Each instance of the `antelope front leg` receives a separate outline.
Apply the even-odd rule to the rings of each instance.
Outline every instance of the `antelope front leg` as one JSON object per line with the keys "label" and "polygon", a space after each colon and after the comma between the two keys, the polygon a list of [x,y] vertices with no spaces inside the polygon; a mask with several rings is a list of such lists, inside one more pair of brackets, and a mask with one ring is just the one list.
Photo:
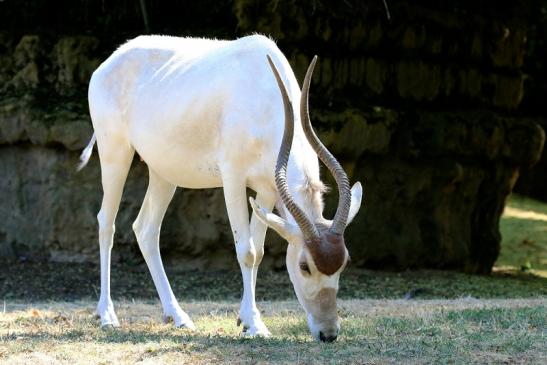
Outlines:
{"label": "antelope front leg", "polygon": [[[255,292],[255,288],[256,286],[258,269],[264,254],[264,242],[267,229],[267,225],[263,224],[253,212],[250,223],[250,227],[252,242],[254,246],[256,254],[256,258],[253,267],[253,292]],[[276,193],[274,191],[268,194],[264,192],[256,195],[255,200],[258,205],[270,211],[273,209],[276,199]]]}
{"label": "antelope front leg", "polygon": [[243,325],[243,334],[249,336],[263,336],[267,337],[271,334],[261,319],[260,313],[256,306],[255,295],[255,279],[254,270],[259,261],[257,253],[256,246],[253,242],[249,225],[249,220],[246,193],[246,186],[245,181],[241,181],[239,175],[235,174],[235,176],[223,177],[224,192],[227,209],[236,247],[237,257],[242,274],[243,284],[243,295],[239,314],[238,323]]}

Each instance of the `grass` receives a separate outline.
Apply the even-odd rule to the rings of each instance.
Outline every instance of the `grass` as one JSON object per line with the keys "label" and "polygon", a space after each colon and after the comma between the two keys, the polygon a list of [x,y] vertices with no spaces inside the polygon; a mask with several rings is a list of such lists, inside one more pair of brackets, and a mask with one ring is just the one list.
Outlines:
{"label": "grass", "polygon": [[509,267],[524,271],[531,271],[538,275],[547,277],[547,204],[543,203],[527,198],[519,196],[512,196],[505,211],[500,223],[500,229],[502,236],[502,249],[496,265],[503,267]]}
{"label": "grass", "polygon": [[98,363],[190,363],[194,364],[227,363],[257,364],[266,363],[315,364],[380,363],[515,363],[538,364],[547,362],[547,303],[545,299],[479,300],[469,298],[456,300],[430,300],[408,301],[380,300],[342,300],[339,306],[343,321],[343,331],[338,341],[332,344],[314,342],[309,335],[303,316],[295,302],[266,302],[259,304],[264,310],[264,318],[273,335],[270,339],[247,339],[240,336],[240,330],[235,323],[237,304],[217,302],[192,302],[184,305],[199,328],[194,332],[176,329],[159,321],[161,310],[159,305],[139,302],[122,302],[117,305],[123,327],[113,330],[100,330],[93,315],[94,302],[61,303],[41,303],[33,305],[10,305],[0,320],[0,361],[11,364],[24,363],[65,363],[69,364]]}
{"label": "grass", "polygon": [[119,329],[101,330],[93,313],[98,294],[98,266],[64,263],[61,270],[58,264],[0,262],[0,300],[4,300],[4,311],[0,302],[0,364],[34,364],[187,363],[198,364],[221,363],[250,364],[273,363],[307,364],[386,363],[446,363],[461,364],[478,363],[547,364],[547,218],[547,205],[513,195],[500,223],[503,238],[501,254],[491,275],[485,276],[429,270],[395,273],[350,268],[342,275],[339,306],[343,329],[338,341],[332,344],[316,343],[309,334],[302,311],[296,300],[286,272],[260,272],[256,296],[265,321],[274,336],[269,339],[242,339],[236,320],[241,289],[241,279],[238,270],[208,273],[168,268],[168,275],[175,293],[181,297],[182,306],[192,317],[199,329],[195,332],[177,329],[160,321],[161,311],[150,276],[145,266],[113,265],[112,281],[115,304],[122,325]]}

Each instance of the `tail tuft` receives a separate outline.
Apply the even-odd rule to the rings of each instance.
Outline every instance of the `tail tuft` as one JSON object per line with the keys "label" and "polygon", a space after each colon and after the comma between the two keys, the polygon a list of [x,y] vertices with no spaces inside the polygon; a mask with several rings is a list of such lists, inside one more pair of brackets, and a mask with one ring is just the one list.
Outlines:
{"label": "tail tuft", "polygon": [[82,152],[80,156],[80,162],[77,167],[77,171],[79,171],[83,169],[87,164],[88,163],[91,156],[92,155],[93,147],[96,141],[96,136],[94,133],[92,137],[88,144]]}

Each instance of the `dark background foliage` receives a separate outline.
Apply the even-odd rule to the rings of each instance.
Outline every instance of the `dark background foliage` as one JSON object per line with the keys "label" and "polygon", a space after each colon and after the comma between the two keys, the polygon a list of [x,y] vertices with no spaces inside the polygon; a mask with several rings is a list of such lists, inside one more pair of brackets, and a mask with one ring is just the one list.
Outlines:
{"label": "dark background foliage", "polygon": [[[323,140],[342,161],[353,180],[362,180],[366,189],[363,210],[348,231],[348,242],[355,265],[399,269],[418,267],[449,268],[474,272],[489,272],[499,252],[500,237],[498,223],[507,195],[513,190],[546,200],[546,158],[541,154],[546,123],[544,110],[547,9],[545,1],[414,1],[388,0],[391,16],[388,20],[383,1],[279,0],[190,1],[126,0],[25,1],[5,0],[0,2],[0,133],[0,194],[4,203],[0,211],[0,255],[10,258],[63,261],[94,261],[97,255],[95,215],[100,201],[99,169],[96,155],[83,173],[75,174],[73,169],[78,153],[92,134],[86,104],[86,86],[92,70],[122,42],[142,33],[233,38],[257,32],[271,35],[290,61],[299,81],[313,54],[321,56],[312,90],[312,118]],[[171,206],[162,231],[162,253],[171,260],[200,267],[235,265],[221,190],[179,192]],[[115,260],[141,260],[129,225],[138,212],[146,184],[146,167],[136,160],[120,211]],[[283,266],[283,244],[270,233],[265,267]],[[336,193],[327,199],[327,215],[332,214]]]}

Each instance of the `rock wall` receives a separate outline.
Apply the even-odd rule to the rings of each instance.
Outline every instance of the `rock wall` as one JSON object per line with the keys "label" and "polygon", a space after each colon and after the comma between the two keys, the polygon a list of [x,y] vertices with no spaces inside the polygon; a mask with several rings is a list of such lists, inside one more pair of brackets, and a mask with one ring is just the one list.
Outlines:
{"label": "rock wall", "polygon": [[[518,107],[526,96],[524,70],[528,28],[524,21],[535,3],[521,2],[478,6],[469,0],[449,7],[425,0],[416,2],[389,1],[392,18],[388,22],[381,0],[378,4],[357,2],[307,1],[302,2],[238,0],[228,5],[196,5],[194,10],[182,12],[176,27],[172,14],[178,7],[172,4],[163,26],[158,16],[167,5],[149,1],[152,28],[175,34],[243,35],[256,31],[272,35],[286,54],[300,80],[313,54],[321,56],[311,88],[312,119],[324,143],[341,159],[353,181],[362,180],[365,192],[363,209],[347,232],[347,240],[354,265],[398,269],[418,267],[450,268],[472,272],[488,272],[500,251],[499,217],[522,167],[530,166],[540,158],[545,136],[536,116],[525,116]],[[84,16],[68,3],[65,11],[83,17],[80,25],[70,19],[70,32],[52,23],[49,33],[28,20],[19,26],[6,18],[6,31],[0,33],[0,160],[0,196],[4,203],[0,209],[0,256],[62,261],[97,261],[98,249],[95,217],[101,198],[97,155],[81,173],[74,172],[78,154],[92,134],[85,98],[87,82],[92,71],[127,36],[139,32],[139,8],[123,7],[108,11],[88,0]],[[221,189],[204,191],[180,190],[169,208],[162,230],[162,252],[167,261],[198,267],[236,265]],[[137,214],[146,188],[146,167],[136,159],[128,180],[118,218],[114,260],[141,261],[130,225]],[[284,244],[269,232],[264,267],[281,267],[284,261]],[[328,195],[326,215],[332,214],[337,194]],[[113,31],[112,19],[118,19],[119,30]],[[198,27],[195,19],[205,19]],[[20,11],[10,7],[11,15]]]}

